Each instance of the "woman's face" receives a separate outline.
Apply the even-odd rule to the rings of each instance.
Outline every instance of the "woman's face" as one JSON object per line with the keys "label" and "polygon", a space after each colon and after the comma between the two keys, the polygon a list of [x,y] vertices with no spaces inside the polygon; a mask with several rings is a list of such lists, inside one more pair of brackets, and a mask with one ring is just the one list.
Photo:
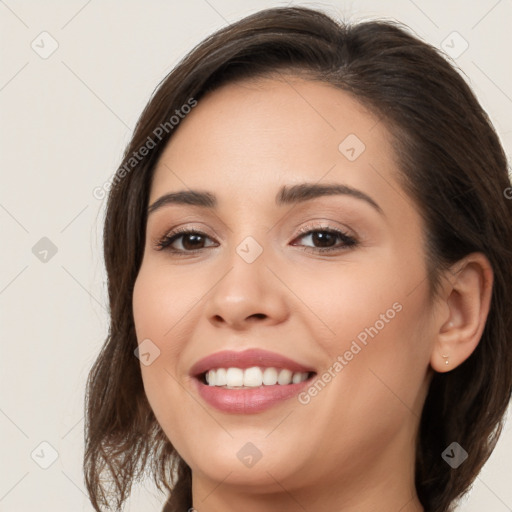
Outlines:
{"label": "woman's face", "polygon": [[414,205],[397,182],[397,166],[386,126],[351,96],[327,84],[288,77],[284,80],[267,79],[227,85],[204,98],[182,122],[159,160],[150,192],[145,253],[134,291],[133,307],[145,392],[161,427],[193,472],[195,486],[204,484],[204,496],[218,485],[281,492],[286,489],[296,496],[308,487],[322,488],[346,482],[355,488],[376,481],[389,488],[400,474],[413,487],[414,445],[417,425],[429,381],[429,361],[433,344],[432,307],[429,303],[422,221]]}

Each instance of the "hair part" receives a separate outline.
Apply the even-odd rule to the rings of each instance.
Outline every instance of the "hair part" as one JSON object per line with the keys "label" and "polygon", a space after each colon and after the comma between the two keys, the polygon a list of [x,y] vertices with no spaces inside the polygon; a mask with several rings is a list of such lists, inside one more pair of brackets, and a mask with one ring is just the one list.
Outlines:
{"label": "hair part", "polygon": [[[489,315],[478,347],[466,361],[450,372],[433,376],[422,414],[416,454],[416,489],[421,503],[427,512],[447,512],[458,497],[466,492],[494,448],[512,391],[512,263],[512,201],[507,201],[502,193],[510,185],[506,157],[489,119],[464,80],[436,49],[412,36],[395,22],[372,21],[349,25],[339,24],[320,11],[294,7],[266,9],[243,19],[213,34],[191,51],[161,83],[141,115],[120,167],[126,166],[132,154],[144,145],[149,135],[192,97],[198,101],[206,94],[234,81],[289,73],[331,84],[350,94],[376,114],[392,134],[400,184],[421,215],[425,226],[425,250],[430,289],[434,298],[444,270],[471,252],[480,251],[489,259],[495,276]],[[109,195],[104,230],[104,254],[107,272],[110,309],[110,331],[103,348],[90,373],[87,384],[84,469],[87,488],[95,510],[113,506],[120,511],[133,483],[149,469],[158,487],[171,493],[164,511],[183,511],[192,506],[190,470],[160,428],[144,393],[139,362],[133,353],[137,346],[132,309],[133,288],[143,257],[149,192],[155,164],[174,131],[169,131],[140,163],[118,180]],[[454,439],[468,451],[468,459],[455,471],[441,458],[441,453]]]}

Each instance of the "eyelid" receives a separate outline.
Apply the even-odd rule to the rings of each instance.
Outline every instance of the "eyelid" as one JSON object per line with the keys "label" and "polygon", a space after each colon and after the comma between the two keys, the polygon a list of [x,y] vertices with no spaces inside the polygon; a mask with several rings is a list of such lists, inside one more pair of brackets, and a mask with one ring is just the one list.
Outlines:
{"label": "eyelid", "polygon": [[321,220],[313,220],[298,228],[296,238],[301,235],[309,234],[312,231],[330,231],[342,233],[344,236],[352,238],[359,240],[359,236],[355,234],[353,230],[343,225],[329,221]]}

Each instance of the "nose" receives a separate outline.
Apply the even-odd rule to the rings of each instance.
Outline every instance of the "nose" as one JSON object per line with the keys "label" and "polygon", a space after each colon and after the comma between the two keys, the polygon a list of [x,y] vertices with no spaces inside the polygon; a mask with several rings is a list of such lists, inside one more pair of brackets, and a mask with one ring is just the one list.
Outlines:
{"label": "nose", "polygon": [[261,255],[255,262],[247,263],[236,252],[229,262],[230,266],[221,279],[214,287],[208,297],[206,308],[206,313],[210,322],[217,327],[227,327],[238,330],[244,330],[249,328],[253,325],[276,325],[285,321],[289,315],[289,305],[286,294],[286,289],[283,285],[275,276],[276,271],[270,271]]}

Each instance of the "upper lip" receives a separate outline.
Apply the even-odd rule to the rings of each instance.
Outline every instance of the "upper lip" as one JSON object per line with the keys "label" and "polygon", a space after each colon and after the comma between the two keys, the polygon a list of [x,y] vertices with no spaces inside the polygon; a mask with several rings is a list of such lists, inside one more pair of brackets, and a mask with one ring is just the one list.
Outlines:
{"label": "upper lip", "polygon": [[313,368],[305,366],[283,355],[260,349],[247,349],[243,351],[237,351],[227,350],[214,353],[203,358],[196,362],[191,368],[190,375],[197,377],[212,369],[234,367],[244,369],[256,366],[261,367],[269,367],[289,369],[293,372],[314,372]]}

